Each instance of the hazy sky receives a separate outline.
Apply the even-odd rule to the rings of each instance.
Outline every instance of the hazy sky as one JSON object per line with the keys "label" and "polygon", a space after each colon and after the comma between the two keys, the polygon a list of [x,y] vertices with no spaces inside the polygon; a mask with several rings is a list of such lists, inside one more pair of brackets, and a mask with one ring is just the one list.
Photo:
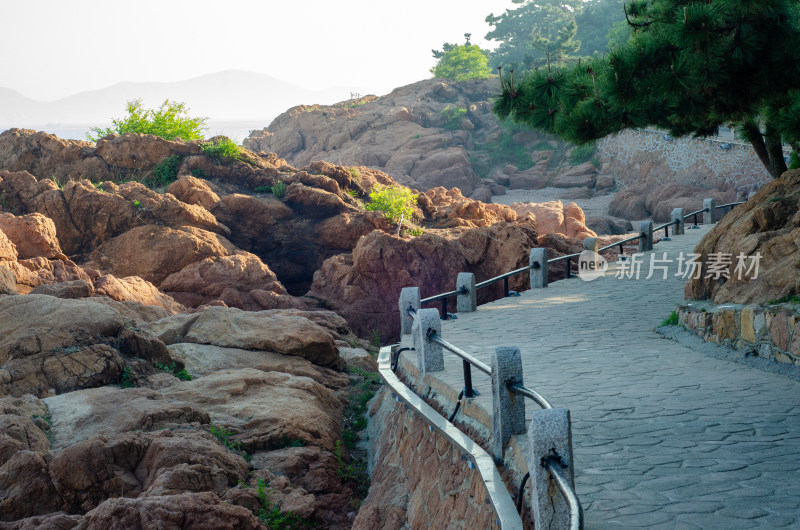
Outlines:
{"label": "hazy sky", "polygon": [[391,2],[376,0],[287,0],[277,1],[235,0],[71,0],[0,0],[3,46],[0,87],[9,87],[33,99],[51,100],[89,89],[103,88],[121,81],[175,81],[227,69],[241,69],[259,72],[309,88],[339,86],[363,93],[383,94],[396,87],[429,77],[434,61],[429,51],[446,41],[461,43],[465,32],[472,32],[474,44],[486,45],[482,38],[490,28],[483,20],[490,13],[499,14],[513,5],[511,0],[404,0]]}

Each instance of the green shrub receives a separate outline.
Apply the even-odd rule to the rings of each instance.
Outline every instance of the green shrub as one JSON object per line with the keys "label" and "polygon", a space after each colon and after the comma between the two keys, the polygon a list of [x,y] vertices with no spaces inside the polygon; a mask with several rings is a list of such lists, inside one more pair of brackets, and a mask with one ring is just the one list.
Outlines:
{"label": "green shrub", "polygon": [[660,327],[669,326],[673,326],[678,325],[679,321],[679,319],[676,311],[673,311],[660,325]]}
{"label": "green shrub", "polygon": [[227,137],[223,137],[212,142],[207,142],[200,145],[202,154],[218,163],[239,161],[252,164],[253,162],[250,158],[246,156],[240,147]]}
{"label": "green shrub", "polygon": [[267,528],[277,530],[300,530],[314,528],[319,526],[314,522],[289,512],[285,513],[280,511],[277,505],[272,505],[268,495],[267,489],[268,483],[258,477],[257,484],[257,496],[261,507],[254,514],[265,524]]}
{"label": "green shrub", "polygon": [[258,186],[254,188],[254,191],[258,193],[271,193],[272,191],[272,186],[263,185],[262,186]]}
{"label": "green shrub", "polygon": [[414,209],[418,196],[409,189],[398,185],[385,186],[377,184],[369,194],[370,202],[364,207],[369,211],[383,211],[386,219],[393,223],[399,222],[401,218],[411,219],[414,214]]}
{"label": "green shrub", "polygon": [[448,105],[441,113],[441,117],[443,121],[443,126],[445,129],[454,130],[461,129],[461,120],[467,115],[467,109],[460,107],[451,107]]}
{"label": "green shrub", "polygon": [[178,370],[174,362],[169,365],[160,364],[156,366],[160,370],[173,375],[179,379],[183,381],[192,381],[193,377],[189,374],[187,370],[184,369]]}
{"label": "green shrub", "polygon": [[155,165],[149,177],[145,179],[144,183],[152,187],[159,186],[166,186],[175,181],[181,164],[182,158],[180,155],[174,154],[163,159]]}
{"label": "green shrub", "polygon": [[488,65],[488,57],[486,52],[476,45],[467,44],[460,46],[455,46],[443,53],[436,65],[430,71],[437,78],[451,79],[457,81],[461,81],[469,79],[484,79],[490,77],[491,71]]}
{"label": "green shrub", "polygon": [[144,109],[142,99],[137,99],[127,102],[126,110],[128,114],[125,118],[118,120],[112,120],[113,127],[103,129],[95,127],[86,135],[89,140],[95,142],[110,134],[140,133],[156,135],[169,140],[179,138],[185,140],[199,140],[203,138],[203,132],[207,118],[189,117],[185,103],[165,100],[158,109]]}
{"label": "green shrub", "polygon": [[287,186],[283,181],[279,180],[272,186],[271,190],[273,195],[278,199],[282,199],[285,194]]}
{"label": "green shrub", "polygon": [[596,143],[592,142],[587,144],[573,147],[569,156],[570,163],[573,165],[578,165],[591,160],[595,153],[596,149]]}
{"label": "green shrub", "polygon": [[224,428],[210,423],[209,425],[211,434],[224,446],[229,449],[236,451],[242,451],[241,442],[230,440],[231,435],[233,435],[233,432],[225,430]]}
{"label": "green shrub", "polygon": [[127,365],[123,367],[121,376],[120,381],[120,388],[130,388],[134,387],[133,376],[134,375],[133,370]]}
{"label": "green shrub", "polygon": [[202,169],[199,168],[192,170],[191,175],[197,178],[206,179],[207,177],[205,171]]}

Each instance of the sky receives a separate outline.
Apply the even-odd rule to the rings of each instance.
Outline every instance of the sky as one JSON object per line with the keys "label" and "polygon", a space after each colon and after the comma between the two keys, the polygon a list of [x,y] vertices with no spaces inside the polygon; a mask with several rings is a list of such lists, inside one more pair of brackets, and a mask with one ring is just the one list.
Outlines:
{"label": "sky", "polygon": [[223,70],[236,69],[254,71],[309,88],[344,87],[363,94],[384,94],[399,86],[430,77],[429,69],[435,64],[430,51],[446,42],[463,43],[465,31],[473,34],[472,43],[492,48],[482,37],[490,30],[484,18],[516,6],[509,0],[404,0],[391,3],[377,0],[306,0],[302,1],[208,0],[71,0],[0,0],[3,48],[0,87],[8,87],[36,100],[50,101],[82,91],[103,88],[122,81],[178,81]]}

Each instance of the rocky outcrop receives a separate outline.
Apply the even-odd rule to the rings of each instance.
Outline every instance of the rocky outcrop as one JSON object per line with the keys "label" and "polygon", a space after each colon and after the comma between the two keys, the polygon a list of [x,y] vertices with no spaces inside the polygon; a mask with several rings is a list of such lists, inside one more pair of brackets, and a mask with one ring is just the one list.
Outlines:
{"label": "rocky outcrop", "polygon": [[[551,151],[535,151],[536,146],[545,139],[532,131],[514,134],[504,130],[491,111],[493,97],[498,90],[497,79],[454,82],[432,79],[401,87],[382,97],[369,96],[328,106],[306,105],[295,107],[282,114],[263,130],[253,131],[243,144],[255,152],[274,152],[298,168],[320,159],[343,165],[366,166],[384,171],[403,184],[423,191],[437,187],[458,188],[465,197],[482,188],[487,190],[474,197],[484,199],[494,183],[506,187],[510,182],[482,181],[478,175],[485,177],[511,160],[518,160],[520,151],[528,155],[531,164],[541,159],[540,174],[549,171]],[[514,144],[514,153],[505,157],[497,155],[508,147],[500,140]]]}
{"label": "rocky outcrop", "polygon": [[[737,206],[728,214],[700,241],[694,251],[701,256],[696,260],[704,264],[700,278],[690,280],[685,287],[685,297],[696,299],[710,299],[717,304],[726,302],[743,303],[761,303],[800,293],[800,198],[800,170],[791,170],[766,185],[744,204]],[[713,254],[725,261],[717,260],[719,273],[709,272],[708,264]],[[760,255],[756,278],[753,257]]]}
{"label": "rocky outcrop", "polygon": [[[474,272],[479,282],[527,264],[529,251],[537,245],[536,230],[533,224],[513,224],[501,222],[491,226],[472,229],[458,229],[427,232],[421,236],[407,239],[376,231],[360,239],[352,254],[343,254],[327,260],[316,274],[309,296],[323,299],[325,303],[347,319],[359,334],[367,334],[375,328],[388,340],[395,338],[399,327],[399,317],[396,306],[398,295],[403,286],[420,286],[423,297],[452,290],[458,272]],[[497,289],[487,288],[478,293],[481,300],[488,300],[499,295]],[[511,283],[521,289],[523,279],[515,278]]]}
{"label": "rocky outcrop", "polygon": [[588,237],[597,237],[596,233],[587,227],[585,216],[581,208],[574,202],[564,205],[559,201],[538,203],[514,203],[508,206],[521,217],[531,214],[535,220],[537,229],[540,234],[558,233],[573,238],[584,239]]}
{"label": "rocky outcrop", "polygon": [[723,191],[676,184],[668,184],[658,185],[640,184],[617,192],[609,205],[609,214],[613,216],[634,221],[651,219],[655,222],[662,223],[670,220],[671,213],[674,208],[683,208],[686,214],[703,208],[703,199],[708,198],[714,198],[718,205],[736,201],[736,191],[732,188]]}
{"label": "rocky outcrop", "polygon": [[0,396],[32,394],[39,397],[99,386],[119,381],[123,373],[124,357],[130,356],[153,363],[181,363],[169,355],[165,345],[157,339],[134,329],[129,312],[110,303],[104,304],[89,300],[68,300],[39,295],[0,297],[0,334],[3,338],[0,348]]}

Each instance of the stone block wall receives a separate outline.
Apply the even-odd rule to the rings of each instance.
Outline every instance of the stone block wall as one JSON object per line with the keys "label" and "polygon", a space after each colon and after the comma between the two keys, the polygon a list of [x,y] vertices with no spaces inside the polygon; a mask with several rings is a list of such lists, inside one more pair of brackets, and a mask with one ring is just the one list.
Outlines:
{"label": "stone block wall", "polygon": [[415,411],[396,401],[390,391],[384,389],[379,392],[369,409],[370,419],[368,430],[371,447],[370,461],[372,483],[368,497],[364,501],[354,522],[353,529],[447,528],[460,529],[483,529],[496,528],[496,514],[478,470],[470,468],[458,449],[435,430],[429,430],[428,425]]}
{"label": "stone block wall", "polygon": [[679,306],[678,311],[679,323],[708,342],[712,342],[735,348],[740,351],[749,351],[761,357],[784,363],[800,365],[800,307],[792,304],[739,306],[741,305],[704,306],[694,304]]}
{"label": "stone block wall", "polygon": [[[719,189],[734,186],[739,197],[746,198],[748,193],[755,191],[772,179],[750,144],[717,138],[704,139],[687,137],[673,138],[663,132],[648,130],[625,130],[617,134],[610,135],[598,142],[597,155],[603,166],[603,172],[615,175],[617,182],[625,187],[641,184],[664,184],[673,183]],[[730,149],[721,149],[724,144],[730,145]]]}

